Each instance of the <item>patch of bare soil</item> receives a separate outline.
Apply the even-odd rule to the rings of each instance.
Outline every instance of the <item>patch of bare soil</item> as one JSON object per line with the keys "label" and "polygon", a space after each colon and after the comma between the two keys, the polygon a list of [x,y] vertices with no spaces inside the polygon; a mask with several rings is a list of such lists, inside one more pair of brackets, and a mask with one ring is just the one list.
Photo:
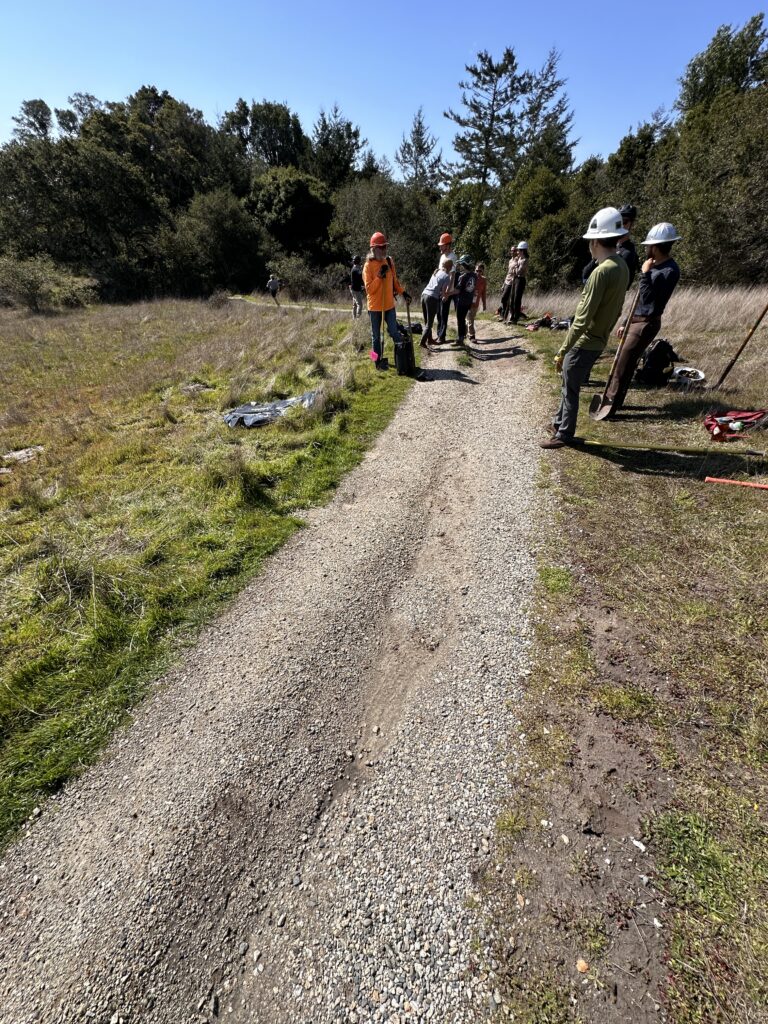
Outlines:
{"label": "patch of bare soil", "polygon": [[[645,831],[646,822],[670,802],[672,782],[652,746],[650,729],[633,720],[633,706],[606,714],[589,699],[563,699],[561,694],[537,692],[535,684],[527,699],[534,704],[523,711],[530,761],[519,781],[518,798],[499,821],[501,857],[483,871],[481,881],[503,1000],[533,1021],[641,1022],[667,1019],[664,1002],[666,914],[663,896],[654,887],[654,849]],[[647,667],[647,658],[628,624],[587,589],[582,603],[556,631],[557,642],[568,645],[588,644],[596,687],[610,693],[653,694],[662,683]]]}

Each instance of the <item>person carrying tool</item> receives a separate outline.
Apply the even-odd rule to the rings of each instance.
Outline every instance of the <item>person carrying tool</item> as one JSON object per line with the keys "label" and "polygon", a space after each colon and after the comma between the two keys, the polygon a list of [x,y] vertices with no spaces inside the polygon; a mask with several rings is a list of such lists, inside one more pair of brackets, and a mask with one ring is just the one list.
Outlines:
{"label": "person carrying tool", "polygon": [[509,251],[510,258],[508,264],[508,269],[503,284],[501,296],[501,303],[496,315],[496,319],[503,322],[507,320],[511,306],[512,292],[515,271],[517,263],[518,251],[517,246],[512,246]]}
{"label": "person carrying tool", "polygon": [[486,308],[487,280],[485,276],[485,264],[479,263],[475,266],[476,284],[474,298],[470,309],[467,314],[468,336],[470,341],[476,341],[475,328],[475,317],[481,303],[484,312]]}
{"label": "person carrying tool", "polygon": [[605,399],[611,403],[611,412],[604,418],[611,419],[621,409],[639,361],[645,351],[660,331],[662,314],[680,278],[680,268],[670,254],[674,242],[681,239],[671,222],[662,222],[652,227],[642,245],[646,246],[646,259],[642,266],[639,282],[639,300],[630,324],[624,323],[616,333],[623,340],[612,379],[606,389]]}
{"label": "person carrying tool", "polygon": [[438,324],[438,332],[441,316],[441,306],[446,292],[449,288],[453,269],[453,262],[449,259],[439,266],[434,272],[422,293],[422,310],[424,322],[424,330],[422,334],[420,343],[424,348],[433,342],[432,331],[432,324],[436,319]]}
{"label": "person carrying tool", "polygon": [[281,305],[278,301],[277,297],[282,285],[282,281],[272,272],[266,286],[266,287],[277,306]]}
{"label": "person carrying tool", "polygon": [[355,256],[352,261],[350,276],[349,290],[352,297],[353,305],[353,320],[362,316],[364,283],[361,265],[361,260],[359,256]]}
{"label": "person carrying tool", "polygon": [[382,336],[382,320],[386,322],[387,331],[395,344],[399,343],[400,337],[395,308],[396,295],[402,295],[408,304],[412,298],[399,282],[393,260],[387,254],[388,242],[383,232],[375,232],[370,239],[371,250],[366,258],[363,275],[371,327],[372,347],[376,355],[376,369],[385,369],[387,365],[383,362],[384,344]]}
{"label": "person carrying tool", "polygon": [[587,382],[593,365],[606,347],[610,333],[619,317],[627,288],[629,272],[625,262],[615,253],[618,240],[625,232],[619,211],[611,206],[597,211],[583,237],[589,241],[590,253],[597,263],[584,288],[571,326],[555,360],[556,369],[562,372],[562,400],[553,420],[550,439],[540,443],[543,449],[557,449],[572,443],[576,426],[581,386]]}
{"label": "person carrying tool", "polygon": [[515,323],[520,319],[522,298],[526,284],[528,268],[528,241],[520,241],[517,246],[517,255],[513,275],[511,290],[509,314],[507,321],[510,324]]}

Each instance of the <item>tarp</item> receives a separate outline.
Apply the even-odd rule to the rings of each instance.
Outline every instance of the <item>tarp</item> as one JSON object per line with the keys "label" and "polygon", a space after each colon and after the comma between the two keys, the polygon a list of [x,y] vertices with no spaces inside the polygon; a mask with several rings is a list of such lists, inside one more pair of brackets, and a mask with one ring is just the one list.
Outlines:
{"label": "tarp", "polygon": [[293,407],[300,405],[306,408],[312,408],[320,391],[314,389],[299,396],[267,403],[246,403],[224,414],[224,421],[231,427],[243,426],[248,428],[263,426],[276,421],[283,416]]}

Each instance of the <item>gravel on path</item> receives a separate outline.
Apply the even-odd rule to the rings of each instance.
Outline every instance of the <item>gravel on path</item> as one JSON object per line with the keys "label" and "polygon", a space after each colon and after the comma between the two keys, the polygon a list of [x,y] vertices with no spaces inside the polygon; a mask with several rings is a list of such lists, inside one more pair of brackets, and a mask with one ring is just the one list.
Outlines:
{"label": "gravel on path", "polygon": [[98,765],[48,803],[0,866],[0,1020],[20,1024],[80,1021],[172,1023],[222,1019],[257,1022],[471,1021],[500,1010],[473,887],[473,873],[492,856],[495,817],[516,775],[511,745],[530,643],[527,608],[535,576],[537,428],[532,418],[538,373],[493,324],[482,324],[478,333],[498,340],[477,347],[488,359],[459,370],[450,351],[429,358],[434,381],[415,385],[392,423],[328,506],[308,513],[308,526],[289,542],[158,686]]}

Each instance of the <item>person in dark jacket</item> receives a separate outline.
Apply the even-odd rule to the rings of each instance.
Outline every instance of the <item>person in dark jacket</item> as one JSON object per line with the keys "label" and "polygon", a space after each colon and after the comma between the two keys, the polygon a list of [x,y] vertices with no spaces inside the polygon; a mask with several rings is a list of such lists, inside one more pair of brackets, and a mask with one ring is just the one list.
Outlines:
{"label": "person in dark jacket", "polygon": [[670,255],[673,243],[681,239],[673,225],[667,222],[662,222],[652,227],[644,243],[647,257],[641,268],[639,287],[640,291],[639,300],[631,323],[622,325],[616,333],[623,339],[612,380],[604,395],[611,403],[610,419],[621,409],[641,356],[660,331],[662,314],[680,278],[680,267]]}
{"label": "person in dark jacket", "polygon": [[459,260],[459,266],[452,292],[455,303],[457,321],[458,345],[464,345],[467,334],[467,316],[474,301],[477,284],[477,273],[473,270],[474,262],[469,255],[463,255]]}

